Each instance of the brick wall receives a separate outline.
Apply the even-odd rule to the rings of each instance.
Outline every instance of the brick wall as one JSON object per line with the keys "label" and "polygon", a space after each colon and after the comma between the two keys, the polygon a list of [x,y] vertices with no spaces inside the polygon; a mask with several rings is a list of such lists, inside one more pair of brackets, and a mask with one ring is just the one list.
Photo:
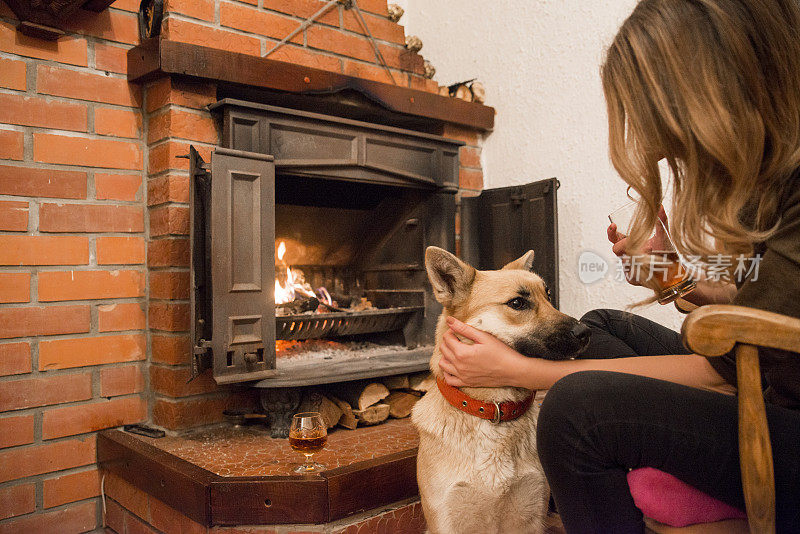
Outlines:
{"label": "brick wall", "polygon": [[[174,431],[218,421],[225,407],[254,405],[254,392],[236,387],[218,388],[208,374],[186,385],[189,374],[188,173],[186,155],[191,142],[206,159],[218,139],[217,126],[203,107],[217,99],[214,84],[167,79],[156,80],[143,87],[126,82],[126,50],[137,44],[136,0],[118,0],[102,14],[79,12],[58,42],[42,41],[17,33],[15,15],[0,1],[0,532],[84,532],[100,525],[99,482],[95,456],[95,431],[144,420]],[[320,0],[167,0],[164,37],[260,55],[324,3]],[[337,7],[273,58],[384,82],[388,81],[352,12]],[[404,29],[385,18],[386,0],[360,0],[364,14],[398,83],[435,92],[437,84],[422,77],[422,58],[403,49]],[[477,133],[448,127],[441,134],[467,141],[469,147],[462,149],[462,187],[472,191],[481,189]]]}
{"label": "brick wall", "polygon": [[146,223],[144,206],[141,89],[127,84],[125,53],[137,40],[135,0],[119,1],[103,14],[79,13],[68,35],[55,42],[45,42],[16,33],[13,13],[0,2],[0,229],[0,413],[0,532],[80,532],[93,529],[100,523],[99,478],[95,463],[95,430],[148,419],[144,369],[147,352],[146,317]]}

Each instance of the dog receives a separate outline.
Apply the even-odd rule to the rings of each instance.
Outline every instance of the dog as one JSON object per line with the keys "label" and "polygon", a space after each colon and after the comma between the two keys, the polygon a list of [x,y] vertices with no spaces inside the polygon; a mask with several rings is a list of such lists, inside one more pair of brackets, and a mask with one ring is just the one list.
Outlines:
{"label": "dog", "polygon": [[430,534],[507,534],[543,532],[549,500],[549,491],[537,453],[535,432],[538,409],[532,402],[533,391],[514,387],[485,388],[467,387],[457,389],[445,383],[438,365],[441,355],[439,347],[447,328],[446,317],[450,316],[492,335],[526,356],[553,359],[571,359],[588,344],[589,328],[555,309],[550,302],[544,281],[532,271],[534,252],[530,251],[497,271],[478,271],[443,249],[430,246],[426,251],[426,269],[436,298],[444,308],[437,325],[435,346],[429,367],[438,381],[413,408],[412,421],[420,435],[417,465],[417,476],[423,510]]}

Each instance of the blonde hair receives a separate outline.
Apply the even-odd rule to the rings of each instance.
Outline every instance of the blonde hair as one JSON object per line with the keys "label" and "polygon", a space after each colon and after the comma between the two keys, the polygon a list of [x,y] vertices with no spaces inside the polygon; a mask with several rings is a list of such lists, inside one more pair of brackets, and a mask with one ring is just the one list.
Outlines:
{"label": "blonde hair", "polygon": [[628,252],[642,251],[656,220],[663,197],[658,162],[665,158],[674,179],[670,233],[678,252],[695,255],[751,253],[753,244],[768,237],[777,224],[778,204],[783,186],[800,164],[800,3],[796,0],[641,0],[619,31],[607,53],[601,74],[608,110],[610,158],[617,171],[641,199],[629,235]]}

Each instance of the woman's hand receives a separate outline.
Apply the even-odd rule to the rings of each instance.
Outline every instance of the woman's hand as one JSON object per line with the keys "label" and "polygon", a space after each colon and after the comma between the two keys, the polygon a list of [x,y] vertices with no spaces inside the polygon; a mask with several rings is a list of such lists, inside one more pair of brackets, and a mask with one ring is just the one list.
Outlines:
{"label": "woman's hand", "polygon": [[[646,242],[643,252],[648,254],[654,251],[663,251],[672,249],[669,239],[665,230],[668,226],[668,221],[665,209],[661,205],[658,216],[660,223],[656,223],[654,236]],[[617,256],[621,258],[628,258],[627,249],[627,236],[618,232],[616,223],[611,223],[607,229],[607,236],[612,245],[612,252]],[[622,262],[625,269],[626,279],[631,285],[639,286],[643,285],[634,277],[634,274],[631,270],[631,262]]]}
{"label": "woman's hand", "polygon": [[[519,369],[528,359],[488,333],[476,329],[449,316],[447,320],[449,328],[445,333],[440,347],[441,357],[439,366],[447,383],[453,386],[493,387],[516,386],[520,376]],[[456,334],[473,342],[469,344],[459,340]]]}

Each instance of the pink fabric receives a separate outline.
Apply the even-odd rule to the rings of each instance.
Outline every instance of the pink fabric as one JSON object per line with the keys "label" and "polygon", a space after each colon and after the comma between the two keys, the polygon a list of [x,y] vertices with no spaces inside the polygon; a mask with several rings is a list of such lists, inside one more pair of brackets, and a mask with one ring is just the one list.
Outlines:
{"label": "pink fabric", "polygon": [[747,518],[742,511],[712,497],[689,485],[669,474],[650,467],[631,470],[627,476],[628,484],[635,503],[645,516],[670,526],[679,527],[700,523],[706,523],[730,519]]}

